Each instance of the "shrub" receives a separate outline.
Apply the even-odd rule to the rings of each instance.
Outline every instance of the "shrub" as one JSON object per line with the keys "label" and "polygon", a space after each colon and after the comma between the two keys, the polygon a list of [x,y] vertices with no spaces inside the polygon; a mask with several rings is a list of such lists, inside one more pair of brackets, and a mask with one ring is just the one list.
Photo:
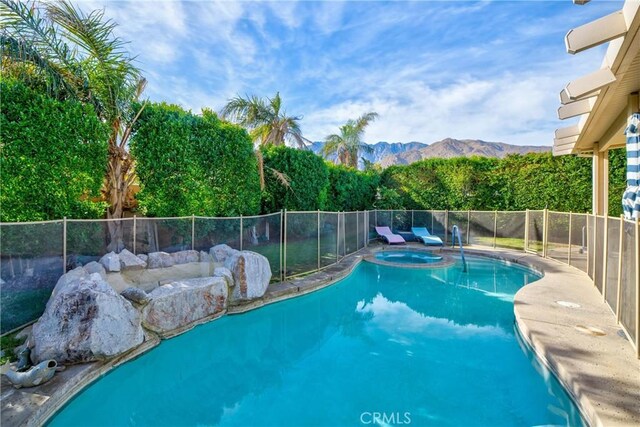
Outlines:
{"label": "shrub", "polygon": [[[562,211],[587,212],[591,206],[591,160],[574,156],[555,157],[548,153],[532,153],[524,155],[510,155],[502,159],[474,157],[469,158],[429,159],[417,162],[407,166],[391,166],[382,173],[378,204],[382,207],[401,205],[408,209],[491,210],[505,210],[548,209]],[[612,186],[620,187],[622,183],[619,154],[613,154]],[[391,189],[395,192],[382,191]]]}
{"label": "shrub", "polygon": [[495,172],[494,177],[499,187],[499,196],[496,200],[495,209],[503,210],[548,209],[560,211],[586,212],[591,209],[591,159],[574,156],[561,156],[555,157],[550,153],[531,153],[524,155],[511,155],[502,160]]}
{"label": "shrub", "polygon": [[197,116],[175,105],[161,103],[147,105],[138,121],[132,141],[132,151],[136,158],[136,172],[141,184],[141,190],[137,196],[142,212],[150,216],[186,216],[190,215],[221,216],[253,215],[259,212],[260,192],[256,158],[253,151],[253,145],[245,130],[235,125],[221,121],[212,111],[204,110],[202,116]]}
{"label": "shrub", "polygon": [[626,148],[609,150],[609,216],[620,216],[622,213],[622,196],[626,188]]}
{"label": "shrub", "polygon": [[56,219],[66,216],[73,218],[95,218],[104,215],[106,204],[92,200],[99,197],[107,161],[107,145],[108,129],[99,121],[91,107],[71,100],[61,101],[53,99],[16,81],[4,80],[0,84],[2,95],[0,122],[0,131],[2,146],[0,157],[0,169],[2,173],[0,184],[0,203],[2,207],[0,217],[1,221],[30,221]]}
{"label": "shrub", "polygon": [[497,159],[477,157],[444,159],[436,158],[416,162],[407,166],[391,166],[382,173],[381,186],[394,190],[396,194],[381,191],[379,204],[392,199],[395,206],[399,203],[408,209],[490,209],[496,189],[491,175],[498,161]]}
{"label": "shrub", "polygon": [[380,179],[379,174],[374,171],[362,172],[353,168],[327,163],[329,175],[329,183],[327,203],[325,209],[331,211],[354,211],[371,209],[376,199],[376,194]]}
{"label": "shrub", "polygon": [[[281,209],[296,210],[312,210],[325,209],[329,184],[327,165],[322,158],[310,151],[296,149],[283,146],[270,146],[262,149],[265,168],[265,189],[262,202],[264,212],[273,212]],[[277,175],[279,173],[285,175],[289,184],[285,185]]]}

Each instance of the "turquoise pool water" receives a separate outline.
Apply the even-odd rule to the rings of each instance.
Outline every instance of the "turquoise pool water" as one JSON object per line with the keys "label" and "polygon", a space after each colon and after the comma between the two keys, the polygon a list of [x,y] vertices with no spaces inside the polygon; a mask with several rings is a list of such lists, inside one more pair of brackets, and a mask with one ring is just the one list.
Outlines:
{"label": "turquoise pool water", "polygon": [[462,273],[460,265],[439,269],[403,269],[362,262],[348,278],[333,286],[306,296],[278,303],[240,315],[227,316],[162,343],[152,351],[112,371],[76,397],[51,420],[50,426],[364,426],[369,425],[498,426],[583,425],[576,409],[558,383],[520,343],[514,330],[513,296],[520,287],[538,279],[532,272],[491,260],[468,257],[469,273]]}
{"label": "turquoise pool water", "polygon": [[442,261],[442,257],[424,252],[393,250],[391,251],[385,251],[376,253],[375,258],[382,261],[407,264],[425,264],[434,263]]}

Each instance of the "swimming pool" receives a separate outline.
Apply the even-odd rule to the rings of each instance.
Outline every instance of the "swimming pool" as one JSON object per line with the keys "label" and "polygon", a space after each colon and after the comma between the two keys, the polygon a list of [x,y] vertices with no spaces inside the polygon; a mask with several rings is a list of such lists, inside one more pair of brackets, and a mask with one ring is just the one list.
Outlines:
{"label": "swimming pool", "polygon": [[494,260],[468,257],[468,273],[462,273],[459,265],[438,269],[403,269],[362,262],[350,276],[330,287],[303,297],[289,300],[239,315],[227,316],[160,344],[157,348],[116,369],[80,393],[50,421],[51,426],[96,425],[238,425],[242,426],[301,425],[359,425],[382,424],[493,426],[532,425],[583,425],[575,407],[559,384],[520,343],[514,329],[513,296],[520,287],[539,278],[534,272]]}
{"label": "swimming pool", "polygon": [[427,264],[440,262],[443,258],[440,256],[427,253],[423,251],[392,250],[390,251],[382,251],[375,254],[375,258],[382,261],[404,264]]}

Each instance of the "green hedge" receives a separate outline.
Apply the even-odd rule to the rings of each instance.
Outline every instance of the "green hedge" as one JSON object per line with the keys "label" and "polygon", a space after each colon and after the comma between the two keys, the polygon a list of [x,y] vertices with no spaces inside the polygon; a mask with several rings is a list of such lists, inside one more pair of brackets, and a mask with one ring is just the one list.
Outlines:
{"label": "green hedge", "polygon": [[99,196],[106,166],[108,129],[97,118],[92,108],[74,101],[58,101],[27,87],[20,82],[3,80],[0,84],[2,96],[0,120],[0,132],[2,147],[0,158],[0,168],[2,175],[0,182],[0,221],[30,221],[59,219],[65,216],[72,218],[97,218],[104,214],[106,204],[90,201]]}
{"label": "green hedge", "polygon": [[401,206],[408,209],[495,210],[549,209],[563,211],[586,212],[591,209],[591,159],[574,156],[553,157],[550,153],[532,153],[524,155],[510,155],[503,159],[477,157],[444,159],[428,159],[405,166],[391,166],[383,172],[376,206],[380,208],[397,208]]}
{"label": "green hedge", "polygon": [[397,208],[399,204],[408,209],[475,209],[479,210],[492,209],[493,196],[497,189],[492,174],[499,162],[498,159],[479,157],[466,158],[443,159],[437,158],[424,160],[405,166],[391,166],[382,173],[382,186],[376,206],[380,208]]}
{"label": "green hedge", "polygon": [[617,149],[609,150],[609,216],[620,216],[622,213],[622,196],[626,188],[626,148],[621,148]]}
{"label": "green hedge", "polygon": [[363,172],[347,167],[328,163],[329,181],[328,196],[325,209],[331,211],[354,211],[371,209],[375,201],[377,191],[380,181],[380,175],[373,171]]}
{"label": "green hedge", "polygon": [[151,216],[186,216],[194,214],[204,216],[225,216],[252,215],[258,213],[260,204],[260,194],[258,170],[252,142],[245,130],[235,125],[221,121],[212,111],[204,110],[202,116],[197,116],[175,105],[162,103],[147,105],[138,121],[132,141],[131,149],[136,159],[136,171],[142,189],[137,196],[142,213]]}
{"label": "green hedge", "polygon": [[[265,170],[265,187],[262,200],[263,212],[273,212],[281,209],[296,210],[311,210],[326,209],[327,193],[329,186],[329,175],[328,168],[324,160],[310,151],[291,148],[282,146],[262,148]],[[284,185],[275,173],[284,174],[288,179],[288,185]]]}

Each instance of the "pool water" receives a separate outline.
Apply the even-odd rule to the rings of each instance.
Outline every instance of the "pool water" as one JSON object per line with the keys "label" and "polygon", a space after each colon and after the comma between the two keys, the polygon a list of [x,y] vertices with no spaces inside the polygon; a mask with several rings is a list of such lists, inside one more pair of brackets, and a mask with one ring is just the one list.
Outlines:
{"label": "pool water", "polygon": [[513,296],[520,287],[540,278],[530,271],[497,261],[468,257],[468,273],[463,273],[460,264],[442,269],[405,269],[362,262],[350,276],[324,290],[239,315],[227,316],[162,343],[153,350],[111,372],[78,395],[49,422],[53,426],[211,426],[331,426],[388,425],[486,426],[583,425],[577,410],[555,378],[522,346],[514,329]]}
{"label": "pool water", "polygon": [[441,262],[443,257],[423,252],[415,251],[397,251],[388,251],[378,252],[375,256],[376,259],[389,262],[407,264],[425,264]]}

